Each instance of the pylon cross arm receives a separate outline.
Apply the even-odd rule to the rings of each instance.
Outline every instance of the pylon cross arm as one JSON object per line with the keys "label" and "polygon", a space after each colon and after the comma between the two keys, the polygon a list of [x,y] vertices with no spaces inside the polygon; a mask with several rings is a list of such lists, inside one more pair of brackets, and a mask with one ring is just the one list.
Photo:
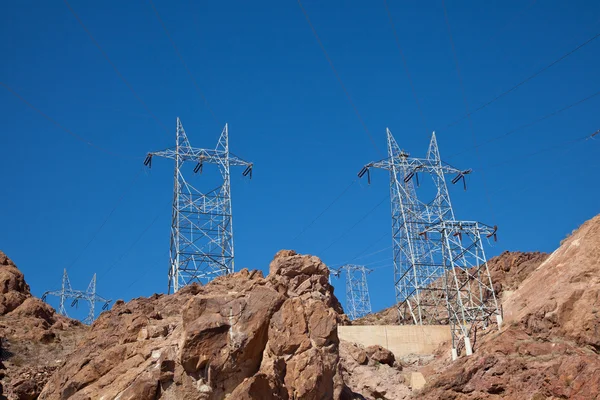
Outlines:
{"label": "pylon cross arm", "polygon": [[252,163],[231,154],[227,155],[225,151],[219,150],[195,148],[191,148],[181,147],[178,152],[176,148],[171,148],[160,151],[150,152],[149,155],[171,159],[175,159],[178,157],[183,161],[190,161],[214,164],[222,164],[228,157],[229,161],[229,164],[233,166],[252,166]]}
{"label": "pylon cross arm", "polygon": [[373,162],[366,165],[367,168],[378,168],[388,170],[398,170],[429,173],[437,173],[440,171],[446,174],[466,174],[472,172],[458,169],[448,164],[444,163],[440,165],[434,160],[418,158],[402,157],[390,157],[379,161]]}

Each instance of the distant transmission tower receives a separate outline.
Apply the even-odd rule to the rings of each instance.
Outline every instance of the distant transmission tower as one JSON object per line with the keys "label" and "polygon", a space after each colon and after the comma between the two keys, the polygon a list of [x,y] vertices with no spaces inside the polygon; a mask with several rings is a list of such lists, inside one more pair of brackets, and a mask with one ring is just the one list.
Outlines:
{"label": "distant transmission tower", "polygon": [[[454,323],[453,319],[456,313],[452,310],[460,309],[459,314],[466,313],[461,323],[468,322],[470,331],[472,323],[488,318],[491,314],[473,319],[473,314],[465,311],[466,303],[458,301],[462,297],[449,292],[448,277],[459,274],[453,268],[468,268],[467,263],[455,263],[448,261],[455,257],[462,257],[476,247],[477,258],[484,261],[485,266],[482,273],[489,275],[480,240],[466,247],[462,246],[462,234],[454,229],[451,240],[443,232],[448,232],[449,226],[462,226],[455,219],[445,178],[446,174],[453,174],[452,184],[462,181],[466,188],[465,178],[472,170],[461,170],[441,161],[435,133],[432,136],[426,158],[415,158],[400,149],[391,132],[387,129],[388,158],[365,165],[358,175],[362,178],[366,173],[370,183],[370,168],[387,169],[390,173],[390,193],[391,203],[395,293],[401,323],[428,324]],[[477,288],[470,285],[466,288],[459,283],[460,291],[469,292],[471,297],[476,296],[471,292],[479,290],[483,295],[479,297],[495,304],[493,313],[500,316],[491,284],[486,284]],[[415,190],[420,185],[419,174],[427,174],[432,178],[434,189],[426,201],[420,201]],[[458,330],[453,329],[453,342],[456,348]],[[470,345],[466,334],[465,346],[470,354]],[[492,281],[483,279],[477,282]],[[472,273],[465,270],[464,274]]]}
{"label": "distant transmission tower", "polygon": [[89,305],[89,312],[87,317],[82,322],[89,325],[95,320],[95,303],[98,302],[103,303],[102,310],[108,309],[109,305],[112,300],[108,300],[96,294],[96,275],[95,273],[86,291],[74,290],[72,288],[67,273],[66,269],[64,269],[61,290],[51,291],[45,292],[42,296],[42,300],[45,301],[48,295],[59,297],[59,306],[58,313],[61,315],[68,317],[68,316],[65,306],[65,299],[73,299],[71,307],[78,305],[79,300],[87,301]]}
{"label": "distant transmission tower", "polygon": [[[230,153],[228,141],[228,128],[226,124],[220,136],[215,149],[192,148],[179,118],[177,118],[176,139],[176,146],[162,151],[148,153],[144,164],[150,168],[153,156],[175,159],[174,193],[171,230],[168,293],[177,292],[180,288],[196,281],[205,283],[218,276],[234,272],[234,258],[230,182],[230,166],[246,166],[243,176],[252,175],[253,164],[243,160]],[[217,164],[221,175],[222,184],[207,192],[202,192],[191,185],[184,176],[183,165],[187,160],[196,163],[193,173],[202,172],[204,164]]]}
{"label": "distant transmission tower", "polygon": [[347,314],[352,321],[371,313],[371,306],[366,275],[372,271],[360,265],[347,264],[333,271],[333,274],[338,277],[343,269],[346,273],[346,302]]}

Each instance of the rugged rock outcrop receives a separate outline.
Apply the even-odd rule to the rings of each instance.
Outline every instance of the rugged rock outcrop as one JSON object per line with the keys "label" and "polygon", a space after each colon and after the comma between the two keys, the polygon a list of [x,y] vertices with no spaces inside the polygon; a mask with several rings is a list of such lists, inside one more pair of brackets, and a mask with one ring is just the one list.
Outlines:
{"label": "rugged rock outcrop", "polygon": [[[488,261],[488,266],[496,294],[501,300],[505,292],[509,293],[518,287],[519,284],[546,259],[549,255],[545,253],[537,252],[512,252],[506,251],[498,256],[494,257]],[[396,307],[392,306],[381,311],[364,316],[351,322],[352,325],[394,325],[399,324],[399,319]],[[441,310],[442,316],[445,310]],[[439,303],[443,306],[443,302]]]}
{"label": "rugged rock outcrop", "polygon": [[591,399],[600,397],[600,225],[600,215],[580,226],[555,252],[539,263],[534,256],[524,263],[534,262],[520,267],[517,258],[509,270],[522,271],[503,294],[505,325],[501,332],[490,332],[481,339],[479,348],[473,356],[462,358],[430,376],[433,380],[419,396],[423,398],[478,399],[501,397],[505,398],[538,400],[556,398]]}
{"label": "rugged rock outcrop", "polygon": [[269,274],[265,279],[260,272],[244,270],[229,276],[218,278],[204,286],[190,285],[171,296],[155,295],[150,298],[139,298],[127,303],[118,300],[111,311],[101,314],[84,339],[85,345],[78,348],[51,378],[39,399],[84,399],[97,398],[142,399],[289,399],[323,399],[340,398],[344,393],[352,398],[351,391],[345,387],[339,369],[337,326],[342,310],[328,282],[328,268],[316,257],[298,255],[292,251],[280,251],[271,263]]}
{"label": "rugged rock outcrop", "polygon": [[352,391],[363,397],[351,397],[354,398],[392,400],[399,400],[411,397],[411,391],[406,383],[407,379],[402,372],[402,367],[398,364],[394,364],[393,354],[379,346],[374,346],[364,349],[353,343],[342,341],[340,347],[341,368],[343,380]]}
{"label": "rugged rock outcrop", "polygon": [[6,255],[0,251],[0,384],[0,396],[10,399],[28,400],[37,398],[49,377],[57,367],[73,349],[76,341],[86,328],[79,322],[57,315],[52,308],[40,300],[32,296],[22,273]]}

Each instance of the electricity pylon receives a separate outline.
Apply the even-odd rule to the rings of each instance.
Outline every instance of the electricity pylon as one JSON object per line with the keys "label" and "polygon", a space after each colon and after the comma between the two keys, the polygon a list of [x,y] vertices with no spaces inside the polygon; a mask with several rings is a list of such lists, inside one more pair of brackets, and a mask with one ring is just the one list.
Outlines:
{"label": "electricity pylon", "polygon": [[372,271],[361,265],[346,264],[333,271],[333,274],[338,277],[343,269],[346,273],[346,309],[347,314],[352,321],[371,313],[371,306],[366,275]]}
{"label": "electricity pylon", "polygon": [[[144,165],[151,167],[152,157],[157,156],[175,160],[174,185],[170,247],[170,259],[168,279],[168,293],[176,292],[182,287],[194,282],[206,283],[217,276],[228,274],[234,272],[234,251],[230,183],[230,166],[246,166],[243,176],[252,175],[253,164],[230,153],[228,139],[228,125],[225,126],[220,136],[215,149],[192,148],[179,118],[177,118],[176,137],[176,146],[162,151],[148,153]],[[183,166],[186,161],[196,163],[193,173],[202,172],[204,164],[217,164],[223,182],[218,187],[203,193],[191,185],[184,175]]]}
{"label": "electricity pylon", "polygon": [[466,355],[472,355],[471,336],[478,325],[486,329],[491,318],[494,314],[499,328],[502,323],[502,316],[499,308],[482,243],[482,235],[496,239],[497,227],[491,227],[478,222],[468,221],[443,221],[427,228],[423,233],[426,238],[431,234],[437,234],[441,237],[445,275],[443,279],[443,285],[446,289],[446,299],[448,315],[448,321],[452,334],[452,354],[453,360],[457,358],[462,339]]}
{"label": "electricity pylon", "polygon": [[[466,303],[460,302],[461,296],[456,293],[450,293],[448,285],[449,276],[460,274],[452,270],[454,265],[458,268],[467,268],[467,263],[457,264],[450,261],[456,256],[462,257],[468,252],[470,247],[464,247],[458,235],[448,239],[444,234],[449,228],[444,223],[461,225],[455,219],[445,178],[446,174],[453,174],[452,184],[462,181],[466,188],[465,176],[472,170],[461,170],[451,166],[441,160],[435,132],[432,136],[426,158],[414,158],[400,148],[388,128],[387,131],[388,158],[365,165],[358,175],[362,178],[366,173],[370,183],[370,168],[379,168],[388,170],[390,174],[390,191],[392,218],[393,255],[394,263],[394,282],[398,312],[401,323],[428,324],[453,324],[457,308],[461,316]],[[419,200],[416,190],[420,185],[419,174],[428,174],[432,179],[434,188],[429,194],[431,198],[426,201]],[[485,300],[493,299],[495,306],[494,313],[499,316],[492,285],[481,286],[481,282],[492,280],[481,279],[479,288],[474,289],[486,294]],[[479,256],[478,260],[486,260],[480,240],[474,241]],[[473,317],[473,313],[465,312],[466,318],[460,321],[468,321],[472,324],[480,320]],[[468,291],[473,296],[471,286],[458,285],[462,291]],[[458,330],[453,328],[453,344],[458,342]],[[485,261],[484,272],[490,277]],[[471,347],[464,343],[468,354]],[[488,287],[493,291],[490,297]]]}
{"label": "electricity pylon", "polygon": [[73,299],[71,307],[78,306],[79,300],[87,301],[89,305],[89,309],[88,316],[82,321],[84,324],[91,325],[95,319],[95,303],[98,302],[103,303],[102,310],[108,309],[109,305],[112,300],[108,300],[96,294],[96,274],[94,274],[86,291],[74,290],[71,286],[66,269],[64,269],[61,290],[51,291],[45,292],[42,296],[42,300],[45,301],[48,295],[59,297],[59,306],[58,313],[61,315],[68,317],[68,316],[65,306],[65,299]]}

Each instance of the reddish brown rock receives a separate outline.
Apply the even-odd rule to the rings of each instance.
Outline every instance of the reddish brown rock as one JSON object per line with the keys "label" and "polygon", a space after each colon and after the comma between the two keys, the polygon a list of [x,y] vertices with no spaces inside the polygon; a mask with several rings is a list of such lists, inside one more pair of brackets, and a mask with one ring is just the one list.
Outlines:
{"label": "reddish brown rock", "polygon": [[225,397],[249,399],[330,399],[344,390],[344,382],[337,378],[339,364],[337,322],[341,308],[328,282],[328,270],[318,258],[298,255],[290,250],[278,253],[271,264],[269,277],[263,278],[261,273],[244,270],[215,280],[204,286],[191,285],[170,296],[156,295],[150,298],[138,298],[128,303],[116,302],[112,310],[101,315],[85,338],[86,345],[78,348],[52,377],[39,399],[69,398],[74,400],[103,397],[108,398],[221,399]]}
{"label": "reddish brown rock", "polygon": [[600,326],[600,304],[598,295],[600,288],[600,215],[584,224],[562,243],[560,247],[549,256],[525,258],[524,262],[534,262],[524,267],[518,265],[518,256],[507,270],[528,271],[518,274],[503,294],[505,322],[502,332],[488,332],[479,339],[480,344],[472,357],[463,357],[452,363],[448,363],[437,372],[429,371],[431,381],[420,395],[426,399],[448,398],[453,399],[482,399],[499,397],[513,399],[551,399],[558,398],[581,399],[600,398],[600,364],[598,331]]}
{"label": "reddish brown rock", "polygon": [[79,335],[85,328],[79,323],[56,314],[52,308],[40,300],[32,296],[23,274],[4,253],[0,251],[0,349],[2,356],[0,360],[0,383],[4,395],[10,399],[36,399],[52,373],[63,361],[66,355],[71,352]]}
{"label": "reddish brown rock", "polygon": [[369,359],[377,363],[384,364],[391,366],[393,366],[395,362],[395,357],[393,353],[387,349],[381,346],[377,345],[373,345],[366,347],[365,351]]}

